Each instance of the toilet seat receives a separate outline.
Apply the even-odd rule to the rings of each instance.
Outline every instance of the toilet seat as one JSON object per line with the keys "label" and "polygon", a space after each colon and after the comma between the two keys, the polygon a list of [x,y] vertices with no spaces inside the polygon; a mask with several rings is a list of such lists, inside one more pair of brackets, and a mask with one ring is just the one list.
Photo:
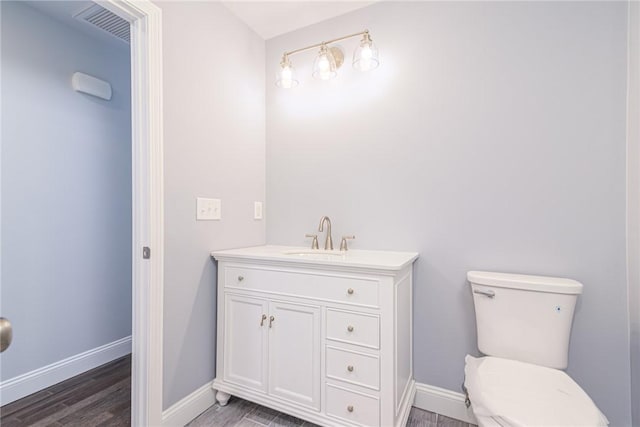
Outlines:
{"label": "toilet seat", "polygon": [[608,426],[608,421],[585,392],[563,371],[508,359],[487,356],[478,358],[467,355],[465,359],[465,384],[474,413],[481,427],[498,426],[508,427],[559,426]]}

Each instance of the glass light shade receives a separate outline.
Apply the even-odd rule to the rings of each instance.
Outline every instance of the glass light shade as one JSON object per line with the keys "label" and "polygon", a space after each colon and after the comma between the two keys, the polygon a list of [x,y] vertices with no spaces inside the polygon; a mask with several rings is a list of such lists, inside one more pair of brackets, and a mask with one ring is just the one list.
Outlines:
{"label": "glass light shade", "polygon": [[276,78],[276,86],[287,89],[292,88],[298,85],[298,81],[295,76],[295,69],[289,62],[280,65],[282,67],[278,70]]}
{"label": "glass light shade", "polygon": [[379,66],[378,49],[368,36],[365,36],[354,52],[353,59],[353,67],[360,71],[367,71],[375,69]]}
{"label": "glass light shade", "polygon": [[319,53],[314,62],[312,74],[314,78],[324,80],[328,80],[336,77],[337,75],[335,58],[331,52],[327,47],[323,45]]}

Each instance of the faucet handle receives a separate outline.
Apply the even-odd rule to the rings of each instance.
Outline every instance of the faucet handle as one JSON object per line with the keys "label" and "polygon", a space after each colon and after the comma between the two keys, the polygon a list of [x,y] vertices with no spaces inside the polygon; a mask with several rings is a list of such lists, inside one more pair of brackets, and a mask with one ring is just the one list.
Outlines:
{"label": "faucet handle", "polygon": [[348,236],[343,236],[340,245],[340,251],[347,251],[348,249],[347,240],[354,239],[355,239],[355,235],[346,235]]}
{"label": "faucet handle", "polygon": [[312,238],[313,238],[311,246],[311,249],[319,249],[319,246],[317,236],[316,234],[305,234],[305,237]]}

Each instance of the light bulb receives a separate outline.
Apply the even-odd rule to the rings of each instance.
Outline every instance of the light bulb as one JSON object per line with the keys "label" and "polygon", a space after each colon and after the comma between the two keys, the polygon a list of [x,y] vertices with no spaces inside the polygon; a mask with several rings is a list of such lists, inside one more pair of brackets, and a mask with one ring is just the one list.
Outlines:
{"label": "light bulb", "polygon": [[281,67],[278,72],[276,76],[276,85],[282,88],[288,89],[294,87],[298,85],[298,80],[295,79],[295,70],[291,64],[286,56],[282,58]]}
{"label": "light bulb", "polygon": [[372,56],[372,51],[370,46],[368,45],[362,48],[361,59],[364,60],[370,60]]}
{"label": "light bulb", "polygon": [[319,60],[319,65],[318,63],[319,68],[321,71],[325,71],[329,69],[330,67],[330,65],[326,55],[323,55]]}
{"label": "light bulb", "polygon": [[336,67],[336,63],[332,53],[325,45],[322,45],[319,54],[316,58],[314,62],[313,73],[312,72],[313,77],[319,79],[324,80],[328,80],[333,78],[337,76]]}
{"label": "light bulb", "polygon": [[379,64],[378,55],[378,51],[371,39],[368,32],[367,32],[354,52],[353,59],[353,67],[361,71],[368,71],[376,68]]}
{"label": "light bulb", "polygon": [[323,80],[327,80],[331,78],[330,63],[330,62],[326,56],[327,55],[322,55],[318,61],[318,72],[319,78]]}
{"label": "light bulb", "polygon": [[293,75],[292,71],[290,67],[284,67],[281,73],[281,86],[284,88],[291,88],[293,85]]}

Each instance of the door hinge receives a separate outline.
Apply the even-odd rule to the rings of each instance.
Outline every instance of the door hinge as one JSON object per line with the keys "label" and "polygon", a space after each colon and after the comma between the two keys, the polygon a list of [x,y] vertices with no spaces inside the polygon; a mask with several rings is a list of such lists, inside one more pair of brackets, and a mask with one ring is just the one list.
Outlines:
{"label": "door hinge", "polygon": [[143,259],[150,259],[151,252],[149,247],[145,246],[144,245],[142,253],[143,255]]}

